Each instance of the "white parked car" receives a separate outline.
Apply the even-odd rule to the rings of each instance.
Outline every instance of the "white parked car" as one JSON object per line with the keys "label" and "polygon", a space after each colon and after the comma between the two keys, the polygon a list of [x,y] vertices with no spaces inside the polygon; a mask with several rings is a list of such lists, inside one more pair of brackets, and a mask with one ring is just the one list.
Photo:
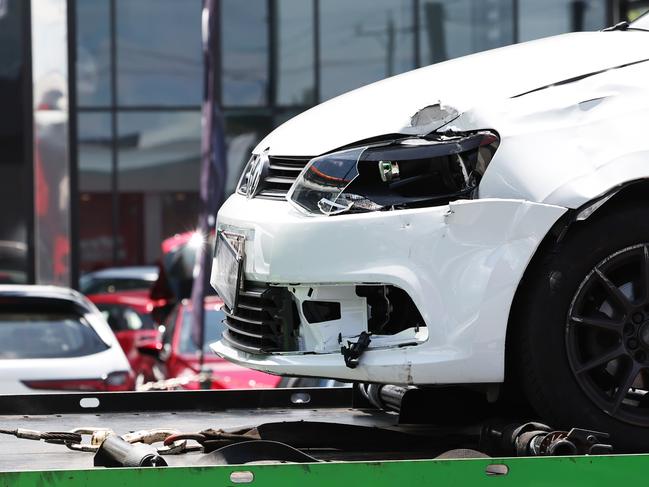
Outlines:
{"label": "white parked car", "polygon": [[66,288],[45,286],[0,285],[0,394],[18,394],[53,391],[118,391],[133,389],[133,375],[128,362],[113,333],[97,308],[81,294]]}
{"label": "white parked car", "polygon": [[637,446],[649,430],[649,144],[649,16],[630,25],[620,25],[608,31],[567,34],[485,52],[423,68],[364,87],[319,105],[280,126],[256,147],[235,194],[220,209],[212,282],[229,307],[223,339],[212,346],[219,355],[246,366],[277,374],[326,377],[349,381],[423,385],[446,384],[516,384],[542,416],[556,425],[589,426],[612,433],[618,445]]}

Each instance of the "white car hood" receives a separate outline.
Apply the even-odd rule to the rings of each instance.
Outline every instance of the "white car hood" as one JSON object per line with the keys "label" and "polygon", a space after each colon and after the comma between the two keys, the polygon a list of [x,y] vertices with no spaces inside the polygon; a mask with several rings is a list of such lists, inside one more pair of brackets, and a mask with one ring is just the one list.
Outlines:
{"label": "white car hood", "polygon": [[411,118],[421,109],[439,103],[463,113],[484,103],[493,105],[494,100],[510,98],[549,85],[580,76],[649,59],[649,34],[645,32],[600,32],[573,33],[510,46],[452,60],[399,75],[364,87],[330,100],[303,113],[280,126],[259,143],[254,152],[260,152],[268,148],[271,155],[301,156],[315,156],[355,142],[387,134],[426,134],[438,129],[444,122],[415,127],[411,127]]}

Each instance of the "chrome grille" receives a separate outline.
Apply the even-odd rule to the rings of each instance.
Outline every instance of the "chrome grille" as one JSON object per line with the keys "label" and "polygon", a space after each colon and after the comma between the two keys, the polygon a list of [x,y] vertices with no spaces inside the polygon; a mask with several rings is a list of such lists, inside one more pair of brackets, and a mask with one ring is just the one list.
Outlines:
{"label": "chrome grille", "polygon": [[296,336],[299,319],[291,295],[286,288],[271,287],[264,284],[245,281],[244,289],[239,291],[237,308],[233,311],[224,306],[223,310],[226,316],[224,323],[226,327],[223,333],[223,339],[234,348],[250,353],[256,354],[281,351],[291,351],[297,348]]}
{"label": "chrome grille", "polygon": [[294,182],[302,170],[311,159],[311,157],[270,156],[266,174],[260,183],[260,189],[257,195],[258,197],[274,199],[285,199],[286,195]]}

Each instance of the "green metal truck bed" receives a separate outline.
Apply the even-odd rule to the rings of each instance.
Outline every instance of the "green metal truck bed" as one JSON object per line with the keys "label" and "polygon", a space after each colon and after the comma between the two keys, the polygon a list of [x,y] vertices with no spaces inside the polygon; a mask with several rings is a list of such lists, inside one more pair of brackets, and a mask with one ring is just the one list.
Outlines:
{"label": "green metal truck bed", "polygon": [[[649,455],[623,455],[580,457],[493,458],[438,460],[430,458],[391,460],[376,458],[364,461],[348,461],[363,456],[362,451],[347,458],[317,463],[293,464],[250,464],[238,466],[193,467],[200,453],[164,457],[171,466],[160,468],[93,468],[93,454],[71,451],[63,446],[3,436],[0,440],[0,486],[62,486],[101,485],[176,486],[190,487],[247,484],[259,486],[325,486],[332,487],[363,486],[382,487],[426,485],[447,486],[481,485],[552,486],[571,485],[608,486],[621,481],[646,483],[646,471],[649,467]],[[80,427],[108,427],[120,434],[139,429],[162,428],[197,431],[209,428],[234,428],[281,421],[317,421],[329,423],[398,428],[397,414],[355,407],[351,389],[277,390],[263,391],[194,391],[151,393],[66,394],[17,396],[0,396],[0,429],[24,428],[45,431],[64,431]],[[82,402],[96,407],[81,407]]]}

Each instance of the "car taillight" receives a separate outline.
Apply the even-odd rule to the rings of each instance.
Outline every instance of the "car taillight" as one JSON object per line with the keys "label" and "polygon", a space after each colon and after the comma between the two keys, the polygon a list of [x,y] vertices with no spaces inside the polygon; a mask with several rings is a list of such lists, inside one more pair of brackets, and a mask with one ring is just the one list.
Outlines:
{"label": "car taillight", "polygon": [[127,371],[118,371],[108,374],[105,378],[89,379],[46,380],[30,380],[22,381],[24,385],[32,389],[50,390],[87,391],[125,391],[133,389],[131,374]]}
{"label": "car taillight", "polygon": [[131,374],[127,371],[111,372],[103,381],[105,385],[105,390],[110,391],[122,391],[129,390],[133,389],[133,386]]}

